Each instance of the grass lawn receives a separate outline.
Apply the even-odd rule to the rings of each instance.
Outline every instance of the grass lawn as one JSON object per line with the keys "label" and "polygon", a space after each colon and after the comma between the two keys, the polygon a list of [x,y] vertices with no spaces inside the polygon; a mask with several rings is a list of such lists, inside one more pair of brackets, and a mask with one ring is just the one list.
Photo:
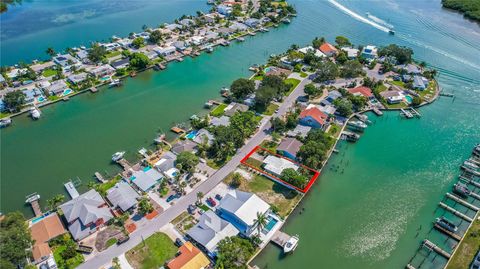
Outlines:
{"label": "grass lawn", "polygon": [[104,183],[97,185],[99,186],[95,189],[103,196],[107,195],[106,194],[106,191],[111,188],[117,183],[121,180],[121,176],[118,175],[116,176],[110,180]]}
{"label": "grass lawn", "polygon": [[382,84],[378,86],[377,89],[379,93],[384,91],[388,89],[387,88],[384,84]]}
{"label": "grass lawn", "polygon": [[261,166],[263,163],[263,162],[254,158],[250,158],[252,157],[248,158],[245,162],[250,165],[252,165],[252,166],[257,168],[261,168]]}
{"label": "grass lawn", "polygon": [[173,242],[166,234],[158,232],[149,237],[139,244],[132,249],[126,252],[126,258],[133,268],[138,269],[156,269],[164,265],[166,261],[174,257],[178,250],[178,249]]}
{"label": "grass lawn", "polygon": [[62,257],[61,254],[66,248],[66,246],[59,245],[54,248],[53,252],[55,261],[56,261],[58,268],[59,269],[67,269],[74,268],[80,265],[84,261],[84,257],[79,253],[78,252],[76,256],[65,261]]}
{"label": "grass lawn", "polygon": [[46,69],[42,71],[42,76],[47,77],[49,77],[57,74],[57,71],[52,69]]}
{"label": "grass lawn", "polygon": [[288,96],[297,86],[300,82],[300,80],[293,78],[289,78],[284,80],[285,84],[290,84],[291,86],[289,90],[285,95]]}
{"label": "grass lawn", "polygon": [[49,96],[47,99],[50,101],[55,101],[59,99],[60,99],[60,97],[55,95],[53,96]]}
{"label": "grass lawn", "polygon": [[10,113],[6,113],[0,112],[0,118],[4,118],[10,116]]}
{"label": "grass lawn", "polygon": [[106,58],[110,58],[120,55],[122,52],[118,50],[114,50],[116,51],[112,51],[107,54],[106,53]]}
{"label": "grass lawn", "polygon": [[210,112],[210,115],[216,117],[222,116],[224,112],[224,110],[227,106],[227,104],[221,104],[219,105],[214,109]]}
{"label": "grass lawn", "polygon": [[111,239],[107,240],[106,244],[106,248],[107,248],[117,243],[117,239],[115,238],[109,238]]}
{"label": "grass lawn", "polygon": [[430,81],[428,86],[425,90],[421,91],[416,91],[420,96],[423,100],[427,94],[430,94],[430,98],[433,98],[434,95],[436,90],[436,85],[435,81]]}
{"label": "grass lawn", "polygon": [[388,107],[386,108],[393,109],[405,108],[409,106],[403,102],[396,104],[389,104],[385,105]]}
{"label": "grass lawn", "polygon": [[[252,192],[258,195],[262,199],[271,205],[278,215],[283,218],[287,216],[292,211],[294,207],[302,197],[299,193],[293,190],[287,188],[263,176],[259,175],[253,175],[251,179],[248,180],[243,178],[241,179],[241,183],[238,189],[248,192]],[[233,173],[226,177],[224,181],[228,186],[232,179]]]}
{"label": "grass lawn", "polygon": [[277,149],[278,144],[273,141],[268,140],[264,140],[260,145],[262,147],[272,152],[276,152],[276,147]]}
{"label": "grass lawn", "polygon": [[189,215],[187,211],[184,211],[173,220],[170,222],[174,225],[177,225],[179,223],[184,219],[189,216]]}
{"label": "grass lawn", "polygon": [[231,156],[230,156],[223,162],[217,161],[210,159],[207,160],[207,165],[212,168],[216,170],[218,170],[220,168],[227,162],[231,159]]}
{"label": "grass lawn", "polygon": [[341,130],[341,127],[335,124],[333,124],[329,127],[328,131],[328,135],[329,133],[332,137],[336,138],[339,134]]}
{"label": "grass lawn", "polygon": [[308,74],[304,72],[300,72],[300,77],[305,78],[309,75]]}
{"label": "grass lawn", "polygon": [[476,219],[470,228],[467,232],[465,238],[461,241],[459,246],[454,255],[451,259],[446,269],[460,269],[469,268],[470,264],[472,261],[476,253],[479,249],[480,243],[480,220]]}
{"label": "grass lawn", "polygon": [[391,84],[404,88],[405,87],[405,83],[402,81],[392,81]]}
{"label": "grass lawn", "polygon": [[257,75],[253,77],[253,80],[263,80],[263,75]]}
{"label": "grass lawn", "polygon": [[206,205],[202,203],[202,204],[197,207],[199,208],[206,212],[207,211],[211,209]]}
{"label": "grass lawn", "polygon": [[271,103],[267,106],[267,107],[263,113],[265,115],[266,115],[270,116],[274,114],[275,112],[279,107],[277,104]]}

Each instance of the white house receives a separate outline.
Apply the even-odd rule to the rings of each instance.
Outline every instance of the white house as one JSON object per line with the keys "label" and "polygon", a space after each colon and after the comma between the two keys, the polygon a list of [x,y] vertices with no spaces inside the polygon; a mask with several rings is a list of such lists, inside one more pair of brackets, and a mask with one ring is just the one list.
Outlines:
{"label": "white house", "polygon": [[269,155],[269,156],[265,158],[263,162],[264,164],[264,169],[268,172],[276,176],[280,176],[283,170],[290,168],[296,171],[299,169],[299,166],[292,162],[285,159],[281,158],[271,155]]}
{"label": "white house", "polygon": [[155,52],[161,56],[166,56],[174,54],[176,51],[176,47],[174,46],[168,46],[166,47],[160,47],[160,48],[155,50]]}

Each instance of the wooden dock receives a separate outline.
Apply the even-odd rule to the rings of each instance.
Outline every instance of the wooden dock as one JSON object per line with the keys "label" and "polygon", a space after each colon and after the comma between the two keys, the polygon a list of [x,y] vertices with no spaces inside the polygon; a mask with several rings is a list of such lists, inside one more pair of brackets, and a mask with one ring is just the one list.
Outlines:
{"label": "wooden dock", "polygon": [[42,216],[42,214],[43,214],[39,203],[40,197],[40,195],[36,193],[29,194],[31,195],[26,196],[26,203],[29,203],[31,206],[35,216],[36,217]]}
{"label": "wooden dock", "polygon": [[376,107],[375,107],[371,110],[378,116],[382,116],[383,114],[383,112],[379,109]]}
{"label": "wooden dock", "polygon": [[122,166],[125,171],[126,171],[130,170],[132,166],[126,159],[122,158],[121,160],[117,161],[118,164]]}
{"label": "wooden dock", "polygon": [[184,129],[180,128],[175,126],[176,127],[173,127],[172,126],[171,131],[178,134],[182,134],[186,132]]}
{"label": "wooden dock", "polygon": [[279,230],[277,230],[271,239],[272,242],[283,248],[288,241],[291,237],[291,236]]}
{"label": "wooden dock", "polygon": [[77,191],[73,182],[72,181],[68,181],[68,182],[64,184],[64,186],[67,191],[71,197],[73,199],[77,198],[79,195],[78,191]]}
{"label": "wooden dock", "polygon": [[103,183],[107,182],[106,181],[103,177],[99,172],[95,172],[94,174],[96,179],[100,182]]}
{"label": "wooden dock", "polygon": [[480,183],[477,182],[471,179],[461,176],[459,176],[459,178],[467,183],[468,183],[478,188],[480,188]]}
{"label": "wooden dock", "polygon": [[440,202],[439,205],[444,209],[451,212],[453,214],[469,222],[471,222],[473,221],[472,218],[471,218],[460,212],[449,206],[442,202]]}
{"label": "wooden dock", "polygon": [[434,226],[436,229],[451,237],[456,240],[459,241],[461,240],[461,237],[458,235],[448,230],[447,230],[436,223],[435,222]]}
{"label": "wooden dock", "polygon": [[451,254],[445,251],[436,245],[432,242],[427,239],[426,238],[423,242],[423,245],[429,249],[434,251],[441,255],[442,256],[450,260]]}
{"label": "wooden dock", "polygon": [[461,198],[449,193],[446,193],[446,196],[451,199],[461,204],[466,207],[475,211],[479,211],[479,208],[473,205],[462,199]]}

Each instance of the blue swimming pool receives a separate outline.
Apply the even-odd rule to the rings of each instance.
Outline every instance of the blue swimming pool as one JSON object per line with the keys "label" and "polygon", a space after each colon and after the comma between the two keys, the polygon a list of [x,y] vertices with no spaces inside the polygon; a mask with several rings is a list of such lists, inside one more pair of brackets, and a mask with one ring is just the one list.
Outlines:
{"label": "blue swimming pool", "polygon": [[73,93],[73,90],[69,89],[65,89],[63,93],[63,96],[65,96],[69,94]]}
{"label": "blue swimming pool", "polygon": [[43,102],[47,99],[43,96],[41,96],[37,98],[37,101],[39,102]]}
{"label": "blue swimming pool", "polygon": [[408,104],[411,104],[413,100],[413,99],[410,95],[406,95],[405,98]]}
{"label": "blue swimming pool", "polygon": [[278,220],[270,216],[268,216],[267,219],[268,222],[267,223],[265,226],[264,230],[268,231],[267,232],[267,233],[272,230],[275,225],[277,224]]}
{"label": "blue swimming pool", "polygon": [[198,131],[196,130],[194,130],[192,131],[186,135],[186,138],[189,139],[193,140],[197,135]]}
{"label": "blue swimming pool", "polygon": [[107,81],[111,79],[110,76],[103,76],[105,77],[101,77],[99,80],[103,82]]}

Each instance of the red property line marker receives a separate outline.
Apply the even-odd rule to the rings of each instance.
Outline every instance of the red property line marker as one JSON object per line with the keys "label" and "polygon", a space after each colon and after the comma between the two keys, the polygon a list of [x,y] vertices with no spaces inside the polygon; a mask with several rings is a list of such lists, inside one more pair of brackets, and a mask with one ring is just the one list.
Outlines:
{"label": "red property line marker", "polygon": [[[296,190],[305,194],[309,191],[312,186],[321,173],[309,167],[302,164],[280,155],[272,152],[258,145],[250,151],[240,162],[242,164],[249,167],[274,180],[281,184]],[[313,172],[314,174],[310,179],[307,185],[303,190],[275,176],[257,168],[251,165],[246,162],[250,157],[252,155],[260,149],[278,157],[289,161],[308,170]]]}

